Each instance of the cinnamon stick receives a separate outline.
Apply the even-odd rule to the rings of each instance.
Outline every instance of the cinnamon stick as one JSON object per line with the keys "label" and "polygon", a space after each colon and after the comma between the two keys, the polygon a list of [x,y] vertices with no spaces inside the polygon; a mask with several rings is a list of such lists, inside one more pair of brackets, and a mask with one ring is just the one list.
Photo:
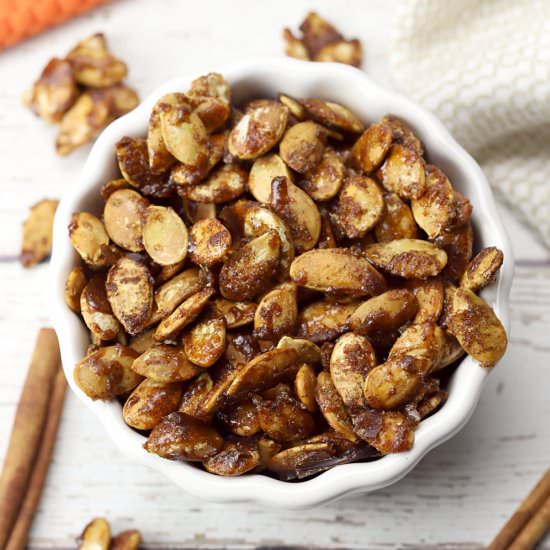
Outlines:
{"label": "cinnamon stick", "polygon": [[545,502],[550,496],[550,468],[532,490],[487,548],[487,550],[505,550],[510,546],[516,537],[542,507]]}
{"label": "cinnamon stick", "polygon": [[37,449],[39,445],[51,396],[53,381],[61,363],[57,338],[53,329],[43,328],[39,333],[18,406],[0,480],[0,550],[4,549],[11,532],[25,494]]}
{"label": "cinnamon stick", "polygon": [[56,439],[60,419],[63,407],[67,383],[63,372],[60,368],[56,374],[51,395],[51,399],[48,409],[46,421],[40,446],[38,450],[33,470],[28,483],[27,491],[18,514],[17,519],[7,543],[6,550],[24,550],[28,535],[40,498],[50,463],[51,456]]}
{"label": "cinnamon stick", "polygon": [[509,547],[509,550],[531,550],[540,541],[550,526],[550,495],[540,509],[532,518],[522,530]]}

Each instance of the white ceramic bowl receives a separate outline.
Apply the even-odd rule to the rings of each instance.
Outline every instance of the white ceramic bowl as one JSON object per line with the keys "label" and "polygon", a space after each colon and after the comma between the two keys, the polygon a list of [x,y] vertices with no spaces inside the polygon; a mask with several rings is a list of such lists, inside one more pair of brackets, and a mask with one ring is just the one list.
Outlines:
{"label": "white ceramic bowl", "polygon": [[[410,472],[426,453],[458,432],[472,415],[489,372],[467,356],[452,375],[448,400],[441,410],[421,423],[417,430],[414,447],[409,452],[387,456],[372,462],[340,465],[312,479],[299,482],[283,482],[264,475],[246,475],[236,478],[218,477],[187,463],[165,460],[142,449],[145,438],[123,423],[119,402],[92,401],[73,382],[73,365],[84,355],[88,342],[88,333],[80,319],[66,307],[63,294],[66,276],[77,260],[68,238],[67,228],[72,212],[87,210],[98,213],[100,208],[99,190],[102,183],[114,177],[116,172],[114,145],[123,136],[145,136],[150,110],[157,99],[167,92],[185,91],[198,73],[173,79],[156,89],[141,105],[106,128],[95,143],[78,180],[58,208],[54,229],[54,244],[51,266],[53,288],[52,307],[53,322],[59,338],[64,368],[71,389],[96,415],[113,441],[127,457],[161,472],[185,490],[198,497],[217,502],[250,501],[279,508],[303,508],[316,506],[349,494],[373,491],[394,483]],[[457,189],[469,197],[474,206],[473,218],[476,236],[476,247],[497,246],[504,252],[505,261],[497,282],[483,292],[483,296],[494,308],[505,327],[509,326],[508,301],[513,271],[512,251],[485,177],[478,165],[457,143],[435,117],[403,96],[381,89],[359,70],[339,64],[302,62],[289,59],[261,59],[221,68],[209,67],[203,71],[217,70],[226,76],[236,101],[254,97],[272,96],[281,91],[297,97],[319,97],[343,103],[369,124],[389,112],[403,118],[413,127],[425,144],[429,160],[442,168]]]}

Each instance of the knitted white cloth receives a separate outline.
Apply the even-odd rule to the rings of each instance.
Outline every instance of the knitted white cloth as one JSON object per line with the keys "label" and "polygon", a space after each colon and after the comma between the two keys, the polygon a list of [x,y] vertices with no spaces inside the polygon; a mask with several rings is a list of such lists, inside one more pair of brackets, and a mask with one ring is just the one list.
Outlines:
{"label": "knitted white cloth", "polygon": [[480,163],[497,195],[538,232],[546,245],[550,247],[550,0],[401,0],[396,17],[391,58],[392,75],[398,88],[437,115],[456,138]]}

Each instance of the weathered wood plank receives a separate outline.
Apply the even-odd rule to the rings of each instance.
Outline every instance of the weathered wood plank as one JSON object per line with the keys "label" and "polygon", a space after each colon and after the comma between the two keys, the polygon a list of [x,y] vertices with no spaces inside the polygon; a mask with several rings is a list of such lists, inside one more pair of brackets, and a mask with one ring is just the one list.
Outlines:
{"label": "weathered wood plank", "polygon": [[[550,254],[503,209],[519,261],[512,296],[512,333],[510,351],[488,381],[480,406],[465,431],[432,453],[403,482],[376,494],[352,497],[314,511],[274,511],[243,504],[220,506],[200,501],[182,492],[156,473],[126,461],[112,445],[93,416],[69,394],[51,470],[31,538],[31,548],[71,548],[83,525],[96,514],[110,517],[115,531],[133,527],[141,528],[149,548],[269,548],[292,547],[398,549],[419,548],[478,549],[487,543],[547,466],[550,453],[550,403],[548,399],[550,347]],[[184,72],[216,67],[252,55],[282,55],[281,27],[298,22],[308,9],[317,9],[347,32],[365,40],[368,73],[378,82],[389,83],[387,64],[391,3],[355,0],[338,2],[299,0],[264,3],[249,1],[188,4],[174,0],[154,2],[120,0],[1,54],[0,127],[0,191],[0,330],[3,355],[0,368],[0,458],[4,455],[16,404],[37,329],[48,322],[46,265],[26,272],[14,261],[18,254],[20,225],[29,205],[45,196],[58,197],[73,184],[88,150],[79,151],[65,160],[52,155],[54,132],[20,107],[19,96],[50,56],[62,54],[84,35],[101,30],[107,33],[115,52],[130,63],[130,80],[143,95],[168,78]],[[549,539],[541,547],[550,548]]]}

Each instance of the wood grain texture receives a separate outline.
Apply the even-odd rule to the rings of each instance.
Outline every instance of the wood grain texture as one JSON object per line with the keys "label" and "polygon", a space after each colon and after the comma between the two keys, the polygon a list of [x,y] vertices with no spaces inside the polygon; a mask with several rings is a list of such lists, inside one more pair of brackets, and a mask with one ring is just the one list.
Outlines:
{"label": "wood grain texture", "polygon": [[[429,548],[470,550],[487,544],[547,467],[550,454],[550,401],[547,394],[550,381],[550,254],[505,209],[501,211],[512,236],[518,263],[512,295],[512,334],[509,352],[490,378],[473,419],[458,436],[429,454],[405,480],[377,493],[348,498],[316,510],[290,512],[269,510],[243,504],[219,505],[203,502],[182,492],[158,474],[126,461],[115,449],[92,414],[69,393],[51,469],[30,540],[31,548],[74,547],[74,540],[91,517],[103,514],[111,519],[114,530],[141,528],[147,547],[170,548],[274,548],[278,547],[365,548],[376,550]],[[308,9],[316,9],[340,26],[346,34],[362,38],[366,51],[365,69],[376,81],[390,85],[386,67],[393,2],[366,0],[284,0],[269,3],[244,0],[190,3],[177,1],[120,0],[0,54],[0,194],[0,327],[3,355],[0,365],[0,457],[4,457],[8,435],[37,329],[48,322],[48,276],[45,264],[25,272],[16,261],[20,243],[20,225],[30,205],[45,196],[58,197],[73,184],[87,153],[87,147],[64,159],[53,155],[54,131],[20,106],[20,93],[37,75],[48,58],[65,53],[76,40],[97,31],[105,31],[115,54],[129,62],[129,81],[144,96],[158,84],[179,73],[198,70],[206,71],[251,55],[282,55],[281,28],[297,24]],[[550,549],[549,538],[540,547]]]}

